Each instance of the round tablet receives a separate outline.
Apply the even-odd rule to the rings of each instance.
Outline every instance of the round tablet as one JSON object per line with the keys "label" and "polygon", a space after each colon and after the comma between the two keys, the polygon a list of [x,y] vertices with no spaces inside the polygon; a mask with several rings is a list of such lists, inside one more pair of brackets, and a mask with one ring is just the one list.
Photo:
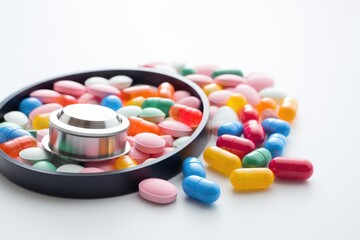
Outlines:
{"label": "round tablet", "polygon": [[56,171],[58,172],[71,173],[79,173],[84,167],[81,166],[76,164],[66,164],[64,165],[63,165],[59,167],[58,167]]}
{"label": "round tablet", "polygon": [[166,143],[164,139],[158,135],[151,133],[143,132],[145,133],[140,133],[136,135],[134,139],[135,145],[134,145],[136,149],[142,152],[151,154],[160,153],[164,151]]}
{"label": "round tablet", "polygon": [[37,147],[29,147],[31,148],[27,148],[21,151],[20,151],[19,155],[21,159],[27,161],[31,163],[35,163],[41,161],[49,161],[51,157],[50,155],[45,149]]}
{"label": "round tablet", "polygon": [[143,198],[149,201],[160,204],[167,204],[175,201],[176,199],[177,193],[177,189],[174,185],[167,181],[162,179],[154,178],[150,178],[144,180],[139,183],[139,195]]}

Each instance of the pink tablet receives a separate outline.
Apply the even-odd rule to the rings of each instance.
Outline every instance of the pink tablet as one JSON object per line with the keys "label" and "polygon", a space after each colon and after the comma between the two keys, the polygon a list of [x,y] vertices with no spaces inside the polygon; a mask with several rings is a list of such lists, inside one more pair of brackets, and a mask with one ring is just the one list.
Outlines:
{"label": "pink tablet", "polygon": [[156,178],[150,178],[144,180],[139,183],[139,195],[143,198],[149,201],[160,204],[167,204],[175,201],[177,196],[177,188],[171,183],[165,180]]}

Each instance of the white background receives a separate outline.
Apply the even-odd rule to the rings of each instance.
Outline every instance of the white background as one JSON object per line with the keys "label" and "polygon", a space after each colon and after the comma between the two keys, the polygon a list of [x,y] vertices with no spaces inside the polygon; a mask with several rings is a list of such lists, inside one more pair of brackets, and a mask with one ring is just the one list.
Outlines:
{"label": "white background", "polygon": [[192,64],[213,63],[226,67],[237,67],[248,73],[255,71],[264,71],[276,79],[276,85],[298,99],[300,106],[285,155],[310,158],[316,168],[313,177],[305,183],[276,183],[267,191],[243,194],[235,193],[227,179],[208,170],[208,178],[217,182],[222,188],[221,198],[213,206],[205,206],[188,199],[181,190],[182,175],[169,180],[179,188],[178,200],[173,204],[161,206],[146,202],[138,197],[137,193],[105,199],[87,200],[64,199],[38,194],[19,187],[0,175],[0,239],[236,239],[359,239],[358,225],[360,212],[359,149],[358,105],[360,54],[360,1],[333,0],[315,1],[268,1],[264,0],[238,1],[134,1],[10,1],[0,0],[0,99],[4,98],[20,88],[41,80],[82,71],[118,68],[156,60],[171,62],[178,61]]}

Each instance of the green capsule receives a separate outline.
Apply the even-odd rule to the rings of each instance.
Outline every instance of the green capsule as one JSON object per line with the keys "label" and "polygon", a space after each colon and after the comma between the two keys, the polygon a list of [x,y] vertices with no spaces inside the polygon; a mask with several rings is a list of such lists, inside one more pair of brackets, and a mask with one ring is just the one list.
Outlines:
{"label": "green capsule", "polygon": [[215,70],[212,74],[213,79],[214,78],[221,75],[228,74],[232,74],[237,75],[243,77],[243,72],[241,70],[237,69],[217,69],[219,70]]}
{"label": "green capsule", "polygon": [[265,148],[259,148],[247,154],[242,160],[242,167],[245,168],[253,168],[266,167],[269,162],[272,158],[271,153]]}
{"label": "green capsule", "polygon": [[165,116],[165,113],[159,109],[158,108],[148,107],[149,108],[144,108],[140,114],[138,115],[143,119],[152,122],[156,124],[159,123],[164,120]]}
{"label": "green capsule", "polygon": [[143,102],[142,106],[143,110],[145,108],[153,107],[151,108],[156,108],[160,110],[168,116],[169,116],[169,109],[170,109],[173,104],[174,106],[175,102],[172,100],[167,98],[153,97],[149,97]]}
{"label": "green capsule", "polygon": [[41,170],[54,172],[56,171],[56,167],[51,163],[47,161],[41,161],[36,163],[32,166],[35,168]]}
{"label": "green capsule", "polygon": [[194,69],[192,68],[186,67],[184,67],[180,69],[180,74],[184,76],[192,74],[195,74],[196,73]]}

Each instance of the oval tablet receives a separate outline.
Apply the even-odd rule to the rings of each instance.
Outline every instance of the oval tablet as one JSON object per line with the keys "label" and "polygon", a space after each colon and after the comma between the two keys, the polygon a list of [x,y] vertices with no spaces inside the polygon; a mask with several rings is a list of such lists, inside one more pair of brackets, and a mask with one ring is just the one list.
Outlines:
{"label": "oval tablet", "polygon": [[56,169],[57,172],[72,173],[79,173],[84,167],[81,166],[76,164],[66,164],[61,166]]}
{"label": "oval tablet", "polygon": [[128,156],[129,156],[137,162],[137,164],[141,164],[150,157],[150,154],[142,152],[138,150],[134,147],[131,147],[130,152],[129,150]]}
{"label": "oval tablet", "polygon": [[120,91],[116,88],[110,85],[104,84],[93,84],[91,85],[86,87],[88,92],[99,98],[103,98],[110,95],[119,95]]}
{"label": "oval tablet", "polygon": [[30,97],[33,97],[38,99],[43,103],[53,103],[55,102],[57,98],[61,96],[61,94],[53,90],[47,89],[38,89],[40,90],[36,90],[30,93]]}
{"label": "oval tablet", "polygon": [[170,121],[164,121],[158,124],[159,128],[162,135],[170,135],[174,137],[178,137],[189,136],[192,134],[192,128],[185,124],[181,122],[177,121],[172,121],[168,120]]}
{"label": "oval tablet", "polygon": [[132,78],[129,77],[124,75],[118,75],[109,79],[108,83],[112,86],[120,90],[130,87],[133,81]]}
{"label": "oval tablet", "polygon": [[201,87],[205,87],[204,86],[215,82],[214,81],[211,77],[205,75],[199,74],[189,74],[191,75],[187,75],[186,78],[192,81]]}
{"label": "oval tablet", "polygon": [[145,133],[140,133],[136,135],[134,139],[135,143],[135,148],[140,151],[145,153],[152,154],[163,152],[165,148],[165,144],[166,144],[165,140],[158,135],[151,133],[143,132]]}
{"label": "oval tablet", "polygon": [[175,140],[173,144],[173,147],[176,148],[180,147],[181,146],[191,137],[188,136],[185,136],[181,137]]}
{"label": "oval tablet", "polygon": [[4,119],[5,121],[14,123],[22,127],[23,128],[25,127],[29,120],[27,116],[23,112],[17,111],[10,111],[4,115]]}
{"label": "oval tablet", "polygon": [[100,84],[107,84],[109,83],[107,79],[102,77],[94,76],[95,77],[91,77],[84,81],[86,82],[84,83],[86,87],[91,86],[89,85]]}
{"label": "oval tablet", "polygon": [[220,107],[226,105],[227,102],[233,93],[234,92],[232,92],[228,90],[221,90],[213,92],[208,97],[210,102],[215,105]]}
{"label": "oval tablet", "polygon": [[197,98],[193,96],[188,96],[190,97],[186,97],[176,102],[178,104],[184,105],[187,106],[194,108],[199,109],[200,105],[201,105],[201,101]]}
{"label": "oval tablet", "polygon": [[155,123],[159,123],[165,119],[166,114],[159,109],[158,108],[148,107],[149,108],[144,108],[139,115],[142,119]]}
{"label": "oval tablet", "polygon": [[51,158],[51,156],[45,149],[37,147],[30,147],[32,148],[27,148],[21,151],[20,150],[19,156],[22,160],[26,161],[32,164],[41,161],[49,161]]}
{"label": "oval tablet", "polygon": [[52,112],[53,111],[63,108],[62,105],[61,105],[57,103],[49,103],[40,106],[36,108],[32,111],[31,111],[29,115],[29,119],[32,120],[37,116],[41,114],[47,114]]}
{"label": "oval tablet", "polygon": [[241,84],[236,86],[235,91],[242,94],[246,97],[246,99],[251,105],[256,106],[260,101],[261,100],[259,95],[257,91],[251,86],[246,84]]}
{"label": "oval tablet", "polygon": [[121,108],[118,109],[117,112],[118,113],[126,117],[126,118],[133,117],[137,117],[142,112],[142,108],[138,106],[132,105],[130,106],[125,106]]}
{"label": "oval tablet", "polygon": [[265,97],[271,98],[278,102],[278,103],[284,98],[287,96],[287,93],[286,93],[281,90],[271,87],[263,89],[259,92],[260,97],[264,98]]}
{"label": "oval tablet", "polygon": [[215,83],[216,83],[224,87],[235,87],[239,84],[243,84],[245,83],[245,79],[243,77],[233,74],[224,74],[219,76],[215,78],[214,79]]}
{"label": "oval tablet", "polygon": [[162,179],[154,178],[150,178],[144,180],[139,183],[139,194],[142,198],[155,203],[162,204],[167,204],[175,201],[177,196],[177,189],[174,185],[169,182]]}
{"label": "oval tablet", "polygon": [[181,90],[177,90],[179,91],[175,91],[173,95],[173,100],[176,102],[186,97],[188,97],[192,95],[187,91]]}
{"label": "oval tablet", "polygon": [[274,79],[267,75],[262,73],[252,73],[254,74],[250,74],[246,77],[246,81],[248,85],[252,86],[255,90],[259,92],[260,91],[263,89],[271,87],[275,86],[274,85]]}
{"label": "oval tablet", "polygon": [[50,171],[50,172],[54,172],[56,171],[56,167],[51,163],[47,161],[40,161],[36,163],[32,166],[35,168],[39,170]]}
{"label": "oval tablet", "polygon": [[54,90],[60,93],[70,95],[76,97],[76,98],[80,96],[86,92],[86,87],[83,85],[77,82],[69,80],[62,80],[54,83]]}

